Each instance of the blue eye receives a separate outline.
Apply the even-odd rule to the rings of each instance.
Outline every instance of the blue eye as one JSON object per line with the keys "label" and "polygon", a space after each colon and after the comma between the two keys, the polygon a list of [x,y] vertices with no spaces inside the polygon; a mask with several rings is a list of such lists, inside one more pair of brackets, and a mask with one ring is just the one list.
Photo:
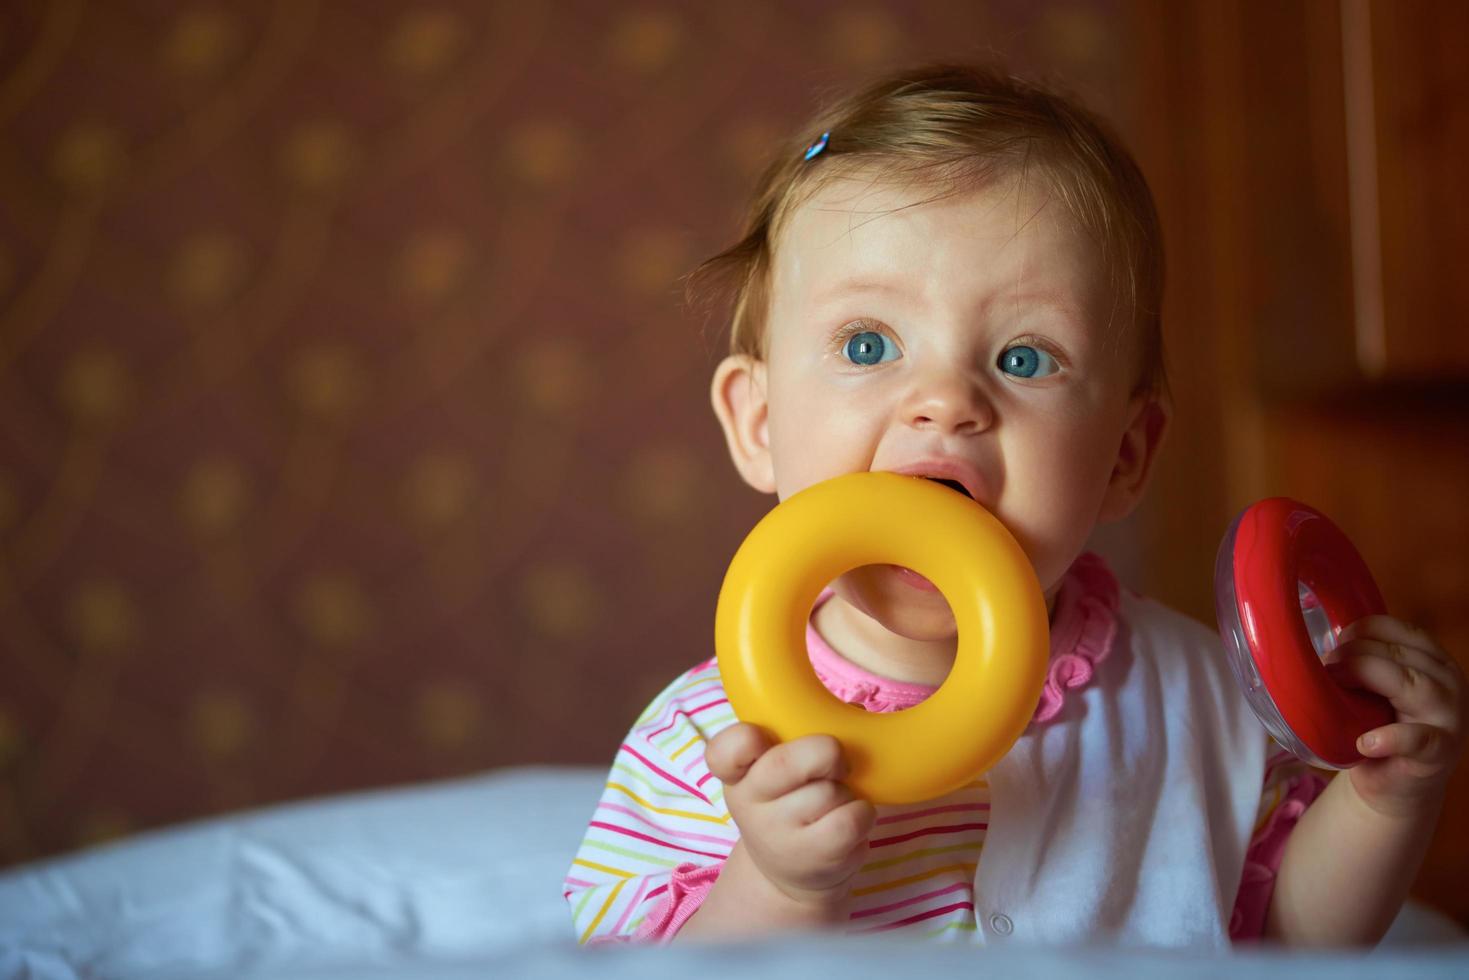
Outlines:
{"label": "blue eye", "polygon": [[1016,345],[1005,350],[1000,356],[999,365],[1004,372],[1025,378],[1030,378],[1047,376],[1059,370],[1059,366],[1051,355],[1034,347],[1023,345]]}
{"label": "blue eye", "polygon": [[844,355],[855,364],[867,366],[897,359],[899,355],[896,346],[888,341],[879,333],[865,330],[850,337],[843,348]]}

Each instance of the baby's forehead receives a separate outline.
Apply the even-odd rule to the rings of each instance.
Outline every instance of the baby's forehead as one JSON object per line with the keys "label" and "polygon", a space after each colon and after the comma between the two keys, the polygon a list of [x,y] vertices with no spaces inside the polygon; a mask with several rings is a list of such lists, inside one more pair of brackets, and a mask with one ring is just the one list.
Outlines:
{"label": "baby's forehead", "polygon": [[983,181],[914,184],[870,172],[830,177],[806,191],[784,219],[774,242],[773,287],[776,292],[817,290],[831,280],[882,273],[926,281],[931,288],[940,288],[944,282],[978,282],[980,265],[1002,275],[1036,278],[1065,277],[1078,289],[1090,289],[1101,272],[1102,256],[1091,237],[1083,233],[1059,198],[1041,181],[1003,174]]}

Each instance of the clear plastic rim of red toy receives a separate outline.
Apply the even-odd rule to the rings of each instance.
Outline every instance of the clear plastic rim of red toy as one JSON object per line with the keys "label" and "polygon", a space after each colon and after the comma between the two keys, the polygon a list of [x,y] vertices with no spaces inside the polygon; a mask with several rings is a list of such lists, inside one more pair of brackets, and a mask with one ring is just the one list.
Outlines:
{"label": "clear plastic rim of red toy", "polygon": [[1251,707],[1275,740],[1311,765],[1342,770],[1363,760],[1354,743],[1361,733],[1391,722],[1394,714],[1384,698],[1337,684],[1328,674],[1313,643],[1301,606],[1302,586],[1317,599],[1330,628],[1329,645],[1346,625],[1364,616],[1385,612],[1385,605],[1368,567],[1349,540],[1329,519],[1307,505],[1286,497],[1264,499],[1242,511],[1233,521],[1216,555],[1215,578],[1216,615],[1232,668]]}

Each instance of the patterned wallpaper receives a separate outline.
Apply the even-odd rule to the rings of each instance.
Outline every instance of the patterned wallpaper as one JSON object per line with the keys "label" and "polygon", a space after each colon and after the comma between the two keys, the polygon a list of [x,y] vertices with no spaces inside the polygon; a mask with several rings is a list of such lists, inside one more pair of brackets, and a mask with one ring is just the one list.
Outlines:
{"label": "patterned wallpaper", "polygon": [[210,2],[36,0],[0,6],[0,865],[226,809],[532,762],[604,763],[641,704],[678,671],[710,653],[713,605],[726,560],[768,503],[742,486],[729,465],[704,393],[721,337],[680,305],[678,277],[733,236],[745,192],[778,137],[814,107],[825,89],[911,59],[1001,54],[1080,89],[1126,132],[1134,123],[1126,26],[1113,3],[722,3]]}

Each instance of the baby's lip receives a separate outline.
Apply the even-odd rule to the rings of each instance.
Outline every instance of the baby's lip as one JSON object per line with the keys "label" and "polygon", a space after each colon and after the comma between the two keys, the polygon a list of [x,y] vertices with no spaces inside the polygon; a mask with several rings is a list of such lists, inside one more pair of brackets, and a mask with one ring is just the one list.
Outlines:
{"label": "baby's lip", "polygon": [[961,486],[966,494],[978,503],[985,499],[984,490],[984,481],[978,468],[964,460],[956,457],[931,457],[893,469],[898,474],[920,476],[937,480],[953,481]]}
{"label": "baby's lip", "polygon": [[920,573],[906,566],[896,565],[891,565],[900,575],[906,573],[905,577],[909,584],[924,591],[938,592],[938,588],[928,579]]}

